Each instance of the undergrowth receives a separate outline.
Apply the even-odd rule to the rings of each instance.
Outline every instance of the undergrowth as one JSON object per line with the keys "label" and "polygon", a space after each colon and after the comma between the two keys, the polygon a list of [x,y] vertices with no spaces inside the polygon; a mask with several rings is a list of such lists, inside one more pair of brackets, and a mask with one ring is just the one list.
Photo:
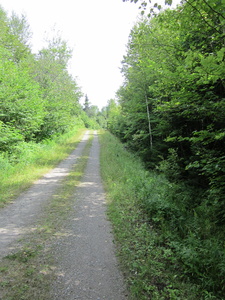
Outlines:
{"label": "undergrowth", "polygon": [[[127,152],[119,141],[113,136],[107,132],[103,132],[100,139],[101,143],[101,170],[104,183],[108,196],[108,209],[109,217],[112,222],[119,256],[131,294],[131,299],[151,299],[155,300],[168,299],[197,299],[224,299],[224,241],[218,241],[218,237],[210,236],[206,218],[196,218],[200,211],[190,212],[182,206],[182,199],[192,197],[186,187],[171,183],[161,174],[146,171],[140,160],[132,154]],[[205,227],[204,232],[200,231]]]}
{"label": "undergrowth", "polygon": [[86,166],[93,137],[91,137],[87,143],[80,158],[77,159],[77,162],[68,176],[66,176],[55,193],[49,201],[43,213],[38,220],[34,230],[19,241],[12,252],[0,262],[0,287],[1,289],[0,298],[6,300],[28,300],[33,299],[44,300],[52,298],[50,286],[52,282],[56,279],[57,269],[53,254],[53,247],[54,243],[62,234],[63,223],[65,222],[72,210],[74,203],[74,192],[82,176]]}
{"label": "undergrowth", "polygon": [[0,153],[0,207],[4,206],[5,204],[9,202],[17,196],[24,190],[30,186],[35,180],[52,168],[63,159],[67,157],[72,151],[80,140],[85,129],[74,128],[76,129],[60,136],[57,136],[51,140],[47,140],[41,143],[29,142],[28,143],[22,142],[15,146],[11,153]]}

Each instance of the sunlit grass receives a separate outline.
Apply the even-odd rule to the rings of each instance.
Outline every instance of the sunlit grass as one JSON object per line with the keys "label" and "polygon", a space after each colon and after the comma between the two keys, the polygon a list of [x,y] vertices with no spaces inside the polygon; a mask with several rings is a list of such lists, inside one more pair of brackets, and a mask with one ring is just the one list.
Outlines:
{"label": "sunlit grass", "polygon": [[0,207],[12,200],[33,183],[37,179],[58,164],[62,160],[66,158],[75,148],[77,143],[80,141],[83,134],[86,129],[76,129],[68,133],[51,141],[47,141],[41,144],[29,143],[20,144],[15,150],[15,153],[9,157],[5,156],[0,158]]}

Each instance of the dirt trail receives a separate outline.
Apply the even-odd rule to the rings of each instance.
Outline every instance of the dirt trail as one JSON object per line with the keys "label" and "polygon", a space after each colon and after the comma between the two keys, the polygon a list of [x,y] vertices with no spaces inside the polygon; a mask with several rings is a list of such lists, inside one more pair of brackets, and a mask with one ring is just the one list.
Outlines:
{"label": "dirt trail", "polygon": [[18,239],[27,232],[31,231],[41,211],[55,191],[59,186],[62,179],[69,174],[69,172],[76,163],[77,159],[81,154],[89,137],[89,133],[87,131],[82,140],[77,147],[68,158],[64,160],[55,168],[40,179],[36,181],[32,187],[18,197],[14,203],[9,205],[0,211],[0,258],[8,254],[12,250],[14,246],[13,242]]}
{"label": "dirt trail", "polygon": [[58,265],[58,278],[53,287],[54,300],[65,300],[79,299],[81,300],[94,299],[120,300],[127,299],[122,275],[118,269],[118,266],[114,251],[113,238],[110,225],[106,218],[105,209],[106,209],[104,192],[100,177],[99,166],[99,146],[97,134],[94,138],[86,171],[80,184],[75,193],[76,203],[74,207],[74,213],[71,218],[67,223],[66,229],[67,235],[57,242],[55,249],[56,254],[59,258]]}
{"label": "dirt trail", "polygon": [[[114,247],[110,224],[106,216],[106,207],[104,190],[101,182],[99,162],[99,144],[97,135],[95,132],[88,163],[85,173],[74,195],[75,202],[74,209],[62,230],[63,236],[57,240],[53,246],[53,252],[56,264],[57,280],[52,284],[51,295],[53,300],[72,300],[76,299],[83,300],[93,299],[98,300],[123,300],[128,298],[122,275],[119,270]],[[35,183],[33,187],[19,197],[16,202],[0,211],[0,258],[13,249],[13,242],[17,240],[21,235],[32,229],[34,222],[37,218],[53,193],[60,184],[60,180],[67,175],[79,156],[80,156],[88,138],[88,134],[86,134],[81,142],[73,153],[55,169]]]}

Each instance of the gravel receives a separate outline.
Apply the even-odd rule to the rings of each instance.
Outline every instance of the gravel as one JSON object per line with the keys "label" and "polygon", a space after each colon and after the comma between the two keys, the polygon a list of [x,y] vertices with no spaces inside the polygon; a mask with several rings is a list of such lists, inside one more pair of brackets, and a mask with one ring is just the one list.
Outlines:
{"label": "gravel", "polygon": [[[100,147],[97,134],[95,133],[86,170],[84,175],[74,195],[74,206],[62,230],[62,235],[56,241],[53,246],[53,251],[56,268],[57,280],[51,284],[51,298],[55,300],[70,300],[75,299],[86,300],[91,299],[100,300],[104,299],[111,300],[121,300],[128,299],[128,295],[124,282],[123,276],[120,270],[115,253],[115,249],[110,223],[107,219],[106,212],[106,199],[100,175],[99,156]],[[89,137],[89,133],[87,132],[77,147],[69,157],[63,161],[54,169],[39,180],[35,182],[33,186],[25,192],[20,195],[14,202],[0,211],[0,258],[4,257],[14,250],[17,244],[18,239],[35,228],[38,219],[54,193],[60,186],[62,179],[67,176],[76,163],[77,159],[81,156],[82,152]]]}
{"label": "gravel", "polygon": [[122,274],[119,269],[117,260],[115,254],[115,248],[113,242],[113,237],[111,231],[111,226],[106,216],[106,200],[100,175],[99,164],[99,144],[97,135],[95,134],[86,171],[75,193],[74,198],[76,199],[73,211],[65,229],[67,234],[56,243],[55,248],[55,255],[58,259],[58,277],[52,288],[52,292],[54,300],[67,300],[78,299],[82,300],[93,299],[98,300],[102,299],[113,300],[120,300],[127,299],[127,292],[124,283]]}

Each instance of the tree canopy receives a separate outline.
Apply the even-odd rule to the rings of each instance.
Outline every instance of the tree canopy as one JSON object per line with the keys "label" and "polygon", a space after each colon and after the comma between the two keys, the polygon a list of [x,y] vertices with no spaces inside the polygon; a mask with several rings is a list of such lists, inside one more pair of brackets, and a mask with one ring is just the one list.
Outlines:
{"label": "tree canopy", "polygon": [[14,146],[21,141],[40,141],[44,139],[49,138],[56,134],[60,134],[72,128],[76,123],[80,123],[82,118],[82,108],[79,102],[81,96],[81,92],[76,82],[68,72],[67,67],[72,54],[66,43],[61,37],[57,35],[51,40],[47,42],[47,46],[41,50],[36,55],[32,53],[29,43],[32,34],[31,33],[25,16],[18,17],[14,12],[11,17],[8,17],[4,10],[0,7],[0,113],[0,151],[7,152],[11,152]]}

